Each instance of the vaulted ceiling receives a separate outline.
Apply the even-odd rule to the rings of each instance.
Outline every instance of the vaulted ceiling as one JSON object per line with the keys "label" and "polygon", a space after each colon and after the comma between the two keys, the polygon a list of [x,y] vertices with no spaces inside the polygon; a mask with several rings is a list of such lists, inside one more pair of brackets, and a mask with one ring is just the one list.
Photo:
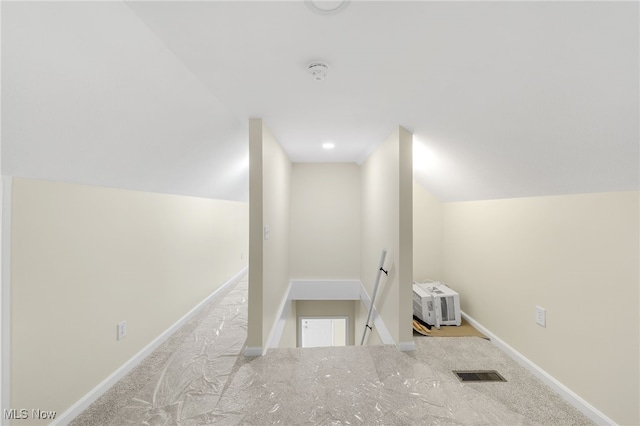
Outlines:
{"label": "vaulted ceiling", "polygon": [[[433,194],[447,201],[639,189],[640,172],[639,127],[639,6],[637,2],[515,2],[353,1],[338,14],[315,14],[304,1],[113,2],[2,2],[2,174],[233,200],[248,199],[248,119],[263,118],[294,162],[361,162],[399,124],[414,133],[416,179]],[[312,60],[322,60],[330,66],[326,80],[314,81],[305,69]],[[330,152],[320,147],[327,140],[336,144]]]}

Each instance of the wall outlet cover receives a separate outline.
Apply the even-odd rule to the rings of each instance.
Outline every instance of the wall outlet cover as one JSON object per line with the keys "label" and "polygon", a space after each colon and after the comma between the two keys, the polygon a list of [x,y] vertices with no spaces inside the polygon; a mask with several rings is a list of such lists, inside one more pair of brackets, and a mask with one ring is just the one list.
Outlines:
{"label": "wall outlet cover", "polygon": [[125,337],[127,332],[126,321],[121,321],[117,326],[117,340],[121,340]]}
{"label": "wall outlet cover", "polygon": [[542,308],[543,307],[536,306],[535,313],[536,323],[541,326],[546,328],[546,309]]}

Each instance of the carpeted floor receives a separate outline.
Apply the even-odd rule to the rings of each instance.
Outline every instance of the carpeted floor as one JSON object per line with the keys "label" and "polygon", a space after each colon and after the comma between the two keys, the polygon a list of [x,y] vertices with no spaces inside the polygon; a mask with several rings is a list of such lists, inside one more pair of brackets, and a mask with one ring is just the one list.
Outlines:
{"label": "carpeted floor", "polygon": [[[402,353],[392,346],[381,346],[269,350],[264,357],[250,358],[240,356],[246,335],[246,280],[226,291],[191,322],[181,329],[141,364],[74,420],[70,425],[179,425],[184,426],[212,424],[429,424],[582,425],[594,424],[488,341],[478,337],[416,337],[416,352]],[[495,369],[508,380],[504,383],[460,383],[451,370]]]}

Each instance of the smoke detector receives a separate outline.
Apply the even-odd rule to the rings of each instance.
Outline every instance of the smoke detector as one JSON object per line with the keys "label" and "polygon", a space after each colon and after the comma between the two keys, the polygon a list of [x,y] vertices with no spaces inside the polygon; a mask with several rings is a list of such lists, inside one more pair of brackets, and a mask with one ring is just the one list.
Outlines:
{"label": "smoke detector", "polygon": [[308,72],[311,74],[314,79],[319,81],[324,80],[327,76],[329,67],[325,62],[315,61],[310,63],[307,67]]}

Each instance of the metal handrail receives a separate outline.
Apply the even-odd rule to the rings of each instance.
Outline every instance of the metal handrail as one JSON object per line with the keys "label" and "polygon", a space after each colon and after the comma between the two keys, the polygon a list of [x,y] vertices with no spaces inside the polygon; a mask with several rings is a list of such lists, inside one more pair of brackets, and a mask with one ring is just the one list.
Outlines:
{"label": "metal handrail", "polygon": [[367,319],[363,333],[360,346],[363,346],[367,330],[368,329],[372,330],[372,328],[369,324],[374,306],[374,304],[379,284],[381,273],[384,272],[386,276],[389,272],[383,269],[384,263],[386,256],[387,251],[383,248],[381,255],[375,283],[374,290],[370,305]]}

